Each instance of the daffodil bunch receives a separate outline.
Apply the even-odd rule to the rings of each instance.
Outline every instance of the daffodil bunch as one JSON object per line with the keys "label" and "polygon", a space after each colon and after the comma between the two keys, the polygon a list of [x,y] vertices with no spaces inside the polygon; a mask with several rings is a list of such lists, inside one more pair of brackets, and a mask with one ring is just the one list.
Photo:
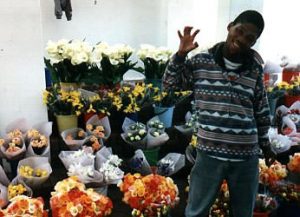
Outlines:
{"label": "daffodil bunch", "polygon": [[83,112],[84,108],[83,99],[80,92],[75,90],[69,91],[65,91],[56,87],[53,87],[53,88],[49,90],[45,90],[43,93],[43,102],[51,112],[52,112],[56,115],[76,115],[78,116]]}
{"label": "daffodil bunch", "polygon": [[127,204],[133,209],[132,214],[135,217],[140,217],[144,216],[151,217],[163,216],[167,214],[170,208],[171,207],[175,206],[179,199],[178,194],[178,189],[176,185],[170,177],[165,177],[160,175],[154,174],[143,176],[138,173],[134,174],[130,174],[130,173],[125,175],[122,182],[118,185],[120,189],[124,194],[123,201]]}
{"label": "daffodil bunch", "polygon": [[84,184],[80,182],[77,177],[72,176],[57,183],[54,188],[56,192],[51,192],[52,196],[50,199],[50,204],[52,211],[52,216],[55,217],[69,216],[84,217],[86,216],[101,217],[107,216],[111,213],[113,205],[111,200],[107,197],[98,193],[93,191],[93,189],[86,189]]}
{"label": "daffodil bunch", "polygon": [[179,103],[183,100],[190,96],[192,93],[193,92],[188,90],[182,91],[176,91],[173,89],[167,89],[169,90],[161,91],[155,91],[155,93],[153,97],[154,105],[158,107],[170,107],[174,106]]}
{"label": "daffodil bunch", "polygon": [[90,69],[93,55],[92,54],[93,47],[86,42],[81,40],[69,40],[63,39],[56,42],[50,41],[47,44],[46,50],[48,58],[44,58],[45,65],[51,74],[51,78],[54,83],[61,82],[80,82],[81,80]]}
{"label": "daffodil bunch", "polygon": [[104,91],[96,95],[92,96],[87,99],[84,100],[84,104],[86,113],[90,113],[90,112],[99,114],[110,115],[110,110],[112,109],[113,105],[113,93]]}
{"label": "daffodil bunch", "polygon": [[146,79],[161,79],[163,75],[169,60],[173,52],[169,49],[164,47],[155,47],[151,45],[146,44],[142,44],[139,49],[137,53],[137,54],[139,58],[144,64],[144,72]]}
{"label": "daffodil bunch", "polygon": [[134,113],[140,111],[142,107],[146,106],[147,104],[151,104],[152,96],[153,98],[155,88],[153,88],[152,84],[138,83],[135,86],[125,85],[121,87],[121,88],[117,90],[115,95],[113,98],[113,104],[116,105],[116,108],[123,111],[125,113]]}

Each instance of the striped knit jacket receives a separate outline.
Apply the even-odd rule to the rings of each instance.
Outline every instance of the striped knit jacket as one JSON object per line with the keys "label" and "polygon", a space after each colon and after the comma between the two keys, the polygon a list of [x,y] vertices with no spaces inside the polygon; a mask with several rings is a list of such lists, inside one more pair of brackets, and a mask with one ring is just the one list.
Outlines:
{"label": "striped knit jacket", "polygon": [[181,58],[175,54],[169,63],[163,78],[163,84],[166,89],[173,87],[183,89],[193,89],[196,107],[200,112],[200,125],[198,131],[198,148],[202,151],[210,155],[228,158],[246,159],[252,156],[260,153],[260,147],[269,145],[267,134],[270,124],[270,113],[266,94],[263,83],[263,76],[261,62],[259,62],[259,55],[253,50],[245,57],[241,67],[235,71],[226,70],[222,53],[224,42],[222,42],[209,49],[207,53],[200,53],[189,59],[185,59]]}

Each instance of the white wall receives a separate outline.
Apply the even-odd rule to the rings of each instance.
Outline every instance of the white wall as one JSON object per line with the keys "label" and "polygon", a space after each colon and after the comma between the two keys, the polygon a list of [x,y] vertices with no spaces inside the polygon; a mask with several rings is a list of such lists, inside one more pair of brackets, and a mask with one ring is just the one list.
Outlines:
{"label": "white wall", "polygon": [[121,43],[126,43],[137,49],[141,43],[149,43],[158,46],[166,46],[167,38],[167,0],[98,0],[96,6],[93,0],[72,0],[73,16],[72,21],[67,21],[64,15],[61,20],[55,18],[54,11],[54,5],[53,0],[41,0],[42,12],[43,35],[44,45],[49,40],[57,40],[62,38],[73,39],[85,39],[92,44],[102,41],[106,41],[110,44]]}
{"label": "white wall", "polygon": [[42,29],[41,21],[40,0],[1,0],[0,7],[0,25],[2,29],[0,36],[0,100],[1,104],[0,109],[0,131],[3,131],[5,126],[16,117],[25,117],[29,119],[32,124],[40,121],[45,121],[47,118],[46,108],[42,105],[42,100],[41,93],[45,86],[43,64],[42,60],[43,52]]}

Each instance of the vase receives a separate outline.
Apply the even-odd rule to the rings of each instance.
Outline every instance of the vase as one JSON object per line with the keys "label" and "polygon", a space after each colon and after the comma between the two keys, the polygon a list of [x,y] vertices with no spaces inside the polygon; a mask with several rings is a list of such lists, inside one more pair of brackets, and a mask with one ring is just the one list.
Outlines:
{"label": "vase", "polygon": [[[88,113],[84,113],[83,115],[83,119],[85,125],[89,119],[94,115],[97,113],[94,112],[90,112]],[[99,113],[97,114],[99,119],[101,119],[105,117],[106,115],[107,114]]]}
{"label": "vase", "polygon": [[159,158],[159,153],[160,147],[158,147],[151,149],[147,149],[143,150],[143,152],[150,166],[156,166]]}
{"label": "vase", "polygon": [[160,120],[160,121],[164,123],[165,128],[168,128],[172,126],[173,114],[175,106],[169,107],[162,107],[154,106],[154,114],[158,116]]}
{"label": "vase", "polygon": [[270,212],[255,212],[254,210],[253,215],[253,217],[269,217]]}
{"label": "vase", "polygon": [[270,113],[274,118],[276,109],[277,106],[278,98],[273,98],[275,99],[268,99],[270,109]]}
{"label": "vase", "polygon": [[290,107],[294,102],[299,101],[300,101],[300,95],[298,96],[292,96],[288,95],[284,97],[284,103],[286,107]]}
{"label": "vase", "polygon": [[58,128],[59,133],[61,133],[65,130],[67,129],[76,128],[78,125],[78,117],[75,115],[56,115],[57,126]]}
{"label": "vase", "polygon": [[79,84],[74,82],[60,82],[60,86],[62,90],[67,91],[77,90],[79,88]]}

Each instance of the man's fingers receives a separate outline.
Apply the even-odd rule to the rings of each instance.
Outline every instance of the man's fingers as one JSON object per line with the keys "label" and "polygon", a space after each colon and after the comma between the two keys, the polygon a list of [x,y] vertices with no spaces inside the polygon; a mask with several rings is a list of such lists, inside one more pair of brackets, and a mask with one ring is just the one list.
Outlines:
{"label": "man's fingers", "polygon": [[192,35],[192,37],[195,37],[200,31],[198,28]]}
{"label": "man's fingers", "polygon": [[183,31],[184,35],[190,35],[191,33],[191,31],[193,27],[189,26],[185,26],[187,27],[184,27],[184,33]]}
{"label": "man's fingers", "polygon": [[180,31],[178,30],[177,32],[180,39],[183,37]]}

